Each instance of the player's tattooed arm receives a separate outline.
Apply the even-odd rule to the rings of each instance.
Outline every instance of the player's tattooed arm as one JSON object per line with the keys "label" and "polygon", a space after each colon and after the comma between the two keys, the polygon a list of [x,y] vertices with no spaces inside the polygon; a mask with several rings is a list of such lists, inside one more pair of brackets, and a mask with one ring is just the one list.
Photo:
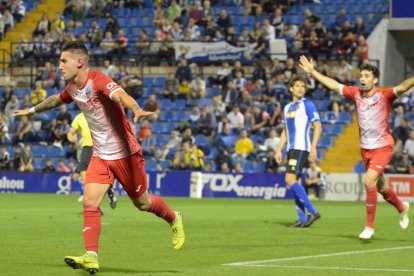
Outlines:
{"label": "player's tattooed arm", "polygon": [[60,98],[59,94],[55,94],[50,96],[40,103],[38,104],[34,107],[36,113],[37,112],[42,112],[50,110],[55,108],[56,107],[63,105],[64,103]]}
{"label": "player's tattooed arm", "polygon": [[64,103],[60,98],[59,94],[55,94],[55,95],[50,96],[40,103],[33,107],[20,110],[16,110],[14,113],[14,116],[26,116],[35,113],[47,111],[59,106],[63,105]]}
{"label": "player's tattooed arm", "polygon": [[142,118],[148,117],[151,116],[158,116],[153,112],[145,111],[141,109],[135,100],[124,91],[123,90],[119,90],[114,93],[113,92],[112,99],[113,101],[118,102],[124,107],[130,109],[134,114],[134,120],[133,118],[134,123],[136,123]]}
{"label": "player's tattooed arm", "polygon": [[404,81],[399,85],[395,87],[397,95],[397,96],[401,96],[406,92],[411,89],[414,85],[414,76]]}

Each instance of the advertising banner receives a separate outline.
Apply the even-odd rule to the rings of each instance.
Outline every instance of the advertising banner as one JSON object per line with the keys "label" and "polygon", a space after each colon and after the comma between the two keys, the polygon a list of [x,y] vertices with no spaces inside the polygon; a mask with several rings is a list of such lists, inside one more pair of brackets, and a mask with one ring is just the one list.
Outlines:
{"label": "advertising banner", "polygon": [[362,175],[356,174],[337,174],[334,173],[326,175],[326,181],[325,200],[330,201],[357,201],[365,199],[365,190],[363,186],[362,179]]}
{"label": "advertising banner", "polygon": [[183,59],[181,58],[187,59],[190,63],[193,62],[198,63],[207,62],[234,61],[239,60],[244,64],[252,62],[254,55],[254,50],[256,46],[256,43],[252,44],[247,47],[236,47],[231,45],[226,42],[222,41],[222,42],[207,43],[199,42],[174,42],[175,56],[176,60]]}
{"label": "advertising banner", "polygon": [[396,193],[402,200],[413,201],[414,201],[414,175],[406,175],[398,174],[400,175],[393,174],[395,175],[387,175],[388,184],[390,184],[393,188]]}
{"label": "advertising banner", "polygon": [[284,174],[252,173],[239,174],[215,173],[203,173],[201,176],[202,197],[214,197],[237,198],[251,198],[274,199],[282,199],[293,198],[292,193],[286,187],[284,179]]}

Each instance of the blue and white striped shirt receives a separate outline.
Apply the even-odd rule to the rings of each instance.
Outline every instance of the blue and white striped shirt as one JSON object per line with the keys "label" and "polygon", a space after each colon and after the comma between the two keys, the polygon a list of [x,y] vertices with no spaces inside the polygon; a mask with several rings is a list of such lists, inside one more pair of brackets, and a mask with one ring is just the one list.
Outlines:
{"label": "blue and white striped shirt", "polygon": [[292,102],[285,106],[283,114],[283,119],[282,123],[286,126],[286,131],[288,147],[288,151],[291,150],[297,150],[310,151],[311,144],[309,131],[310,129],[310,125],[315,122],[320,120],[318,112],[314,104],[310,101],[305,98],[303,98],[296,103],[292,103]]}

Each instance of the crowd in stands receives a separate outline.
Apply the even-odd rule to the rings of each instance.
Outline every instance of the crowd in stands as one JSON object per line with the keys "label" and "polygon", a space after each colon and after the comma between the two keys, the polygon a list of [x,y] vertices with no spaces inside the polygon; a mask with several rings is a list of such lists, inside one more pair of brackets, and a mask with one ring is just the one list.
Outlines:
{"label": "crowd in stands", "polygon": [[[4,0],[0,2],[0,41],[9,30],[14,28],[26,15],[26,11],[28,10],[27,4],[25,4],[23,0]],[[32,0],[29,9],[33,7],[33,2]]]}
{"label": "crowd in stands", "polygon": [[[282,108],[290,99],[288,88],[289,81],[301,72],[296,65],[298,55],[305,54],[319,58],[338,58],[336,65],[318,62],[320,72],[348,85],[356,84],[356,65],[349,62],[350,57],[356,56],[359,63],[366,62],[368,54],[365,39],[367,31],[361,18],[356,18],[354,25],[349,21],[344,7],[340,8],[337,18],[327,27],[317,15],[305,9],[305,18],[301,26],[282,20],[288,9],[288,5],[271,5],[274,1],[253,1],[245,8],[241,6],[244,16],[256,18],[254,29],[233,23],[225,9],[216,9],[217,1],[179,1],[158,1],[150,23],[155,28],[152,34],[141,28],[136,44],[130,45],[130,33],[126,33],[114,15],[121,9],[146,10],[148,1],[73,1],[68,2],[63,18],[59,13],[53,21],[44,16],[33,33],[33,41],[40,42],[34,47],[35,43],[21,44],[29,50],[22,55],[31,55],[43,46],[46,38],[53,53],[58,53],[61,43],[78,37],[91,45],[93,53],[104,54],[105,59],[101,65],[104,73],[113,79],[138,101],[142,108],[158,113],[158,119],[147,120],[138,125],[130,124],[141,144],[148,164],[154,165],[150,169],[162,169],[237,172],[250,171],[277,172],[283,170],[282,165],[275,162],[274,155],[280,140],[279,136],[282,128]],[[76,147],[67,141],[66,135],[70,128],[71,121],[78,110],[72,106],[62,106],[59,110],[16,120],[12,115],[14,110],[31,106],[41,101],[51,93],[55,93],[65,85],[50,62],[46,61],[37,69],[35,87],[19,97],[11,86],[4,88],[1,98],[0,129],[0,140],[3,145],[13,145],[13,149],[2,147],[0,155],[4,169],[6,162],[9,169],[24,171],[39,170],[52,170],[51,166],[56,167],[58,158],[65,157],[77,162]],[[205,41],[224,41],[237,46],[244,46],[248,43],[257,42],[255,62],[252,66],[246,66],[237,61],[233,63],[223,62],[215,74],[208,76],[195,74],[187,60],[181,59],[175,71],[161,78],[143,78],[139,67],[128,68],[116,60],[133,50],[142,55],[154,50],[151,41],[155,40],[164,42],[157,50],[158,55],[171,62],[170,42],[178,40]],[[390,123],[397,142],[395,160],[391,163],[389,171],[402,172],[401,166],[410,171],[414,154],[414,115],[413,98],[407,97],[398,101]],[[350,115],[354,112],[353,105],[343,97],[326,90],[311,77],[308,82],[308,95],[316,104],[322,115],[325,136],[341,135],[342,123],[349,123]],[[275,38],[285,38],[289,46],[289,57],[285,62],[275,58],[268,62],[263,61],[269,59],[267,41]],[[59,153],[45,164],[29,164],[37,161],[30,157],[30,146],[25,159],[20,157],[32,141],[38,141],[35,147]],[[82,26],[90,16],[94,19],[86,33],[75,34],[74,30]],[[234,1],[233,5],[241,5],[244,1]],[[106,22],[104,28],[97,22]],[[347,119],[340,121],[342,114]]]}

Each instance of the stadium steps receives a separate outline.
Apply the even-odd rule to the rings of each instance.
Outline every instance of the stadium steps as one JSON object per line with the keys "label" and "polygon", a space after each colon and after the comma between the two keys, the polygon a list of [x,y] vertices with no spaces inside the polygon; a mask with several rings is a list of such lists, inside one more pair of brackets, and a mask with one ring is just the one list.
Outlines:
{"label": "stadium steps", "polygon": [[325,156],[323,161],[321,161],[320,166],[324,172],[331,173],[352,173],[354,166],[360,159],[359,134],[359,130],[356,116],[353,115],[352,122],[345,127],[343,134],[338,137],[334,142],[334,146],[326,151]]}
{"label": "stadium steps", "polygon": [[[36,8],[26,14],[26,17],[22,19],[22,21],[13,29],[7,32],[5,37],[0,43],[0,51],[5,50],[7,54],[3,60],[7,63],[10,61],[11,42],[19,42],[19,36],[24,35],[27,39],[31,39],[32,33],[36,27],[38,22],[41,18],[44,13],[48,14],[50,20],[54,20],[56,12],[63,12],[65,5],[65,0],[45,0],[37,4]],[[1,68],[4,66],[8,67],[8,64],[4,64],[0,64]]]}

